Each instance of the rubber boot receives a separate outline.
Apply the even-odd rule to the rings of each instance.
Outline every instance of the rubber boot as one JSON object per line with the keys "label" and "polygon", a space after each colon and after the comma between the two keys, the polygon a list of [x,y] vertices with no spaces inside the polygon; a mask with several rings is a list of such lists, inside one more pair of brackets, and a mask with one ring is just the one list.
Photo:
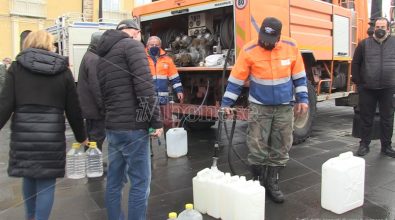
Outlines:
{"label": "rubber boot", "polygon": [[260,185],[266,187],[265,184],[266,186],[267,178],[268,170],[268,166],[264,165],[262,165],[261,168],[261,172],[259,177]]}
{"label": "rubber boot", "polygon": [[251,166],[250,164],[250,169],[252,176],[253,180],[259,180],[262,178],[260,178],[262,166],[261,165],[257,165],[253,164]]}
{"label": "rubber boot", "polygon": [[277,203],[283,203],[284,201],[284,196],[279,187],[278,182],[279,175],[279,171],[281,168],[282,167],[272,166],[268,166],[267,172],[266,185],[265,183],[266,191],[267,193],[272,200],[273,201]]}

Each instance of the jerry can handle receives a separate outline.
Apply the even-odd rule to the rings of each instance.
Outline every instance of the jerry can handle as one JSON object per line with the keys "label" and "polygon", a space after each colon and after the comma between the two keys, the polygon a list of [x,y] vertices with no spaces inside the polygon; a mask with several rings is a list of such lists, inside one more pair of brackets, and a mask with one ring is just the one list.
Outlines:
{"label": "jerry can handle", "polygon": [[347,152],[339,154],[339,158],[342,159],[347,159],[353,157],[353,153],[350,151]]}

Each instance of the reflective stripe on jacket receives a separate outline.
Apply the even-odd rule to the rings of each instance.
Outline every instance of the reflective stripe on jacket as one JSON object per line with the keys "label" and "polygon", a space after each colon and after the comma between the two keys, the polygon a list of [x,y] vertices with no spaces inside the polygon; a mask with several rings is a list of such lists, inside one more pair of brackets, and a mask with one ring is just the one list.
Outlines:
{"label": "reflective stripe on jacket", "polygon": [[162,96],[165,98],[161,99],[161,104],[165,104],[169,101],[167,100],[168,92],[168,86],[169,80],[175,92],[178,93],[182,92],[182,87],[181,80],[175,65],[171,57],[167,56],[165,51],[161,49],[160,54],[156,61],[149,55],[148,50],[147,53],[148,59],[151,72],[154,81],[155,89],[157,96]]}
{"label": "reflective stripe on jacket", "polygon": [[288,37],[282,36],[276,47],[272,51],[266,50],[258,45],[256,40],[251,41],[244,46],[239,55],[228,80],[226,91],[222,100],[222,106],[232,106],[235,102],[240,94],[245,81],[249,79],[249,101],[257,104],[268,105],[292,104],[292,102],[303,103],[308,103],[307,84],[303,60],[300,52],[294,40]]}

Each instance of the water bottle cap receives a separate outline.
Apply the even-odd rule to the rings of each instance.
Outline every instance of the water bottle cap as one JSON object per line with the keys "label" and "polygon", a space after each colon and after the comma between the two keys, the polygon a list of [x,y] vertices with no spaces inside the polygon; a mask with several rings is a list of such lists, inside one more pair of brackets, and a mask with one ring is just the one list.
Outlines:
{"label": "water bottle cap", "polygon": [[193,204],[189,203],[185,205],[185,209],[189,209],[187,210],[193,209]]}
{"label": "water bottle cap", "polygon": [[97,143],[95,142],[89,142],[89,148],[96,148],[97,147]]}
{"label": "water bottle cap", "polygon": [[72,146],[73,149],[77,149],[80,148],[80,143],[73,143]]}
{"label": "water bottle cap", "polygon": [[177,213],[175,212],[171,212],[168,214],[168,218],[171,219],[176,219],[177,217]]}

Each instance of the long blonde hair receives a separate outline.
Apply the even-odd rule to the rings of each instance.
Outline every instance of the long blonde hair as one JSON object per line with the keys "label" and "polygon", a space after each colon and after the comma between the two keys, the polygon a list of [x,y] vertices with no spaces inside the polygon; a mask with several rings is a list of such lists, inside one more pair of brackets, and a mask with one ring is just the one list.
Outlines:
{"label": "long blonde hair", "polygon": [[28,34],[23,43],[23,44],[22,48],[25,49],[30,48],[34,48],[41,49],[49,51],[53,51],[55,47],[54,46],[54,37],[49,33],[43,30],[38,30],[40,31],[34,31]]}

